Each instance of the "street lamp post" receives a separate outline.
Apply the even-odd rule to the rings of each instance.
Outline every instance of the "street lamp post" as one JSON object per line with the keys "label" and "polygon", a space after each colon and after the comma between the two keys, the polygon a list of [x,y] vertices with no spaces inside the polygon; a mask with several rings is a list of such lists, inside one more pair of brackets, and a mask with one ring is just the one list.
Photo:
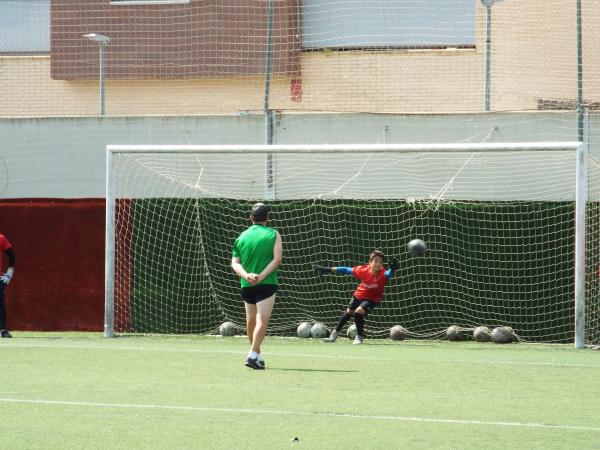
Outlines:
{"label": "street lamp post", "polygon": [[504,0],[481,0],[482,5],[486,8],[486,33],[485,64],[484,87],[484,112],[490,112],[490,95],[491,61],[491,44],[492,22],[492,5]]}
{"label": "street lamp post", "polygon": [[105,107],[104,80],[105,76],[104,62],[105,48],[110,41],[109,37],[104,35],[93,33],[83,35],[83,37],[99,44],[99,88],[100,110],[100,116],[105,116]]}
{"label": "street lamp post", "polygon": [[482,4],[486,7],[486,39],[485,62],[484,94],[484,111],[489,113],[490,107],[490,85],[491,63],[491,37],[492,15],[492,5],[495,0],[481,0]]}

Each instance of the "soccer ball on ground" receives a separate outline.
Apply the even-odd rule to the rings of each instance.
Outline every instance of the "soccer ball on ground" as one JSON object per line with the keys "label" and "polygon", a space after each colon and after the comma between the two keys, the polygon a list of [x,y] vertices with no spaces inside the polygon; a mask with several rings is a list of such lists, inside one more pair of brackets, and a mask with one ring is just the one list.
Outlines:
{"label": "soccer ball on ground", "polygon": [[456,325],[453,325],[447,328],[446,335],[447,339],[451,341],[460,341],[464,340],[465,337],[463,332],[460,328],[460,327]]}
{"label": "soccer ball on ground", "polygon": [[473,339],[478,342],[489,342],[491,338],[491,331],[488,327],[484,326],[479,326],[474,329],[473,335]]}
{"label": "soccer ball on ground", "polygon": [[357,329],[356,325],[352,324],[347,330],[347,337],[352,340],[356,337],[357,333]]}
{"label": "soccer ball on ground", "polygon": [[419,239],[413,239],[407,244],[408,250],[410,255],[415,257],[422,256],[424,255],[426,250],[427,250],[427,246],[423,240]]}
{"label": "soccer ball on ground", "polygon": [[394,325],[390,330],[390,339],[398,341],[402,341],[402,340],[406,339],[408,332],[405,328],[400,325]]}
{"label": "soccer ball on ground", "polygon": [[298,337],[303,338],[308,338],[311,336],[311,332],[312,324],[309,322],[301,322],[297,329],[297,333]]}
{"label": "soccer ball on ground", "polygon": [[326,326],[321,323],[315,323],[312,327],[310,331],[310,333],[311,337],[316,338],[325,338],[329,336],[329,332]]}
{"label": "soccer ball on ground", "polygon": [[219,329],[220,335],[224,337],[229,336],[234,336],[235,334],[235,325],[231,322],[225,322],[220,325]]}
{"label": "soccer ball on ground", "polygon": [[507,326],[503,326],[499,327],[495,327],[491,334],[491,339],[494,343],[503,344],[510,343],[514,341],[516,337],[512,328]]}

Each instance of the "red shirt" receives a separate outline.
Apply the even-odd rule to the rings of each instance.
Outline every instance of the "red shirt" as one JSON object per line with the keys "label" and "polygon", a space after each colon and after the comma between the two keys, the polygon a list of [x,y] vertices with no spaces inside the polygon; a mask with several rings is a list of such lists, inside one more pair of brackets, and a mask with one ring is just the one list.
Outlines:
{"label": "red shirt", "polygon": [[353,275],[361,281],[361,282],[353,294],[357,299],[364,300],[369,300],[379,304],[381,301],[385,286],[389,280],[385,276],[385,271],[383,268],[375,275],[372,274],[370,266],[367,263],[366,265],[358,266],[352,268]]}
{"label": "red shirt", "polygon": [[[6,251],[8,249],[12,247],[12,246],[5,236],[1,234],[0,235],[0,248],[2,251]],[[2,259],[0,256],[0,270],[2,270]]]}
{"label": "red shirt", "polygon": [[5,236],[1,234],[0,235],[0,248],[4,251],[12,247],[12,246]]}

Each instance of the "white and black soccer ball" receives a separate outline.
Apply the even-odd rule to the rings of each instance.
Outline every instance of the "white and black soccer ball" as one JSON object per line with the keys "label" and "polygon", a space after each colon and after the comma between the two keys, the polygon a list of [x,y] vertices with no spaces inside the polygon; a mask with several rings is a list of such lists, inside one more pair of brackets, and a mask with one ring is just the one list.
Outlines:
{"label": "white and black soccer ball", "polygon": [[473,334],[473,340],[477,341],[478,342],[489,342],[491,339],[491,331],[488,327],[484,326],[479,326],[474,329]]}
{"label": "white and black soccer ball", "polygon": [[504,344],[511,343],[517,339],[512,328],[508,326],[495,327],[491,334],[491,341],[500,344]]}
{"label": "white and black soccer ball", "polygon": [[390,339],[392,340],[401,341],[406,339],[408,332],[405,328],[400,325],[394,325],[390,330]]}
{"label": "white and black soccer ball", "polygon": [[357,328],[355,324],[353,324],[347,328],[347,337],[352,340],[355,339],[355,338],[357,334]]}
{"label": "white and black soccer ball", "polygon": [[423,240],[419,239],[414,239],[409,242],[407,246],[409,254],[414,257],[419,257],[424,255],[427,249],[427,245],[426,244]]}
{"label": "white and black soccer ball", "polygon": [[310,335],[314,338],[325,338],[329,336],[329,332],[327,328],[324,324],[320,323],[316,323],[311,327]]}
{"label": "white and black soccer ball", "polygon": [[449,326],[446,332],[446,336],[449,341],[461,341],[465,339],[465,337],[464,333],[460,327],[456,325]]}
{"label": "white and black soccer ball", "polygon": [[312,324],[309,322],[304,321],[300,323],[297,329],[297,333],[298,337],[303,338],[307,338],[311,337],[311,332]]}
{"label": "white and black soccer ball", "polygon": [[231,322],[228,321],[221,324],[219,328],[220,335],[224,337],[233,336],[235,335],[235,325]]}

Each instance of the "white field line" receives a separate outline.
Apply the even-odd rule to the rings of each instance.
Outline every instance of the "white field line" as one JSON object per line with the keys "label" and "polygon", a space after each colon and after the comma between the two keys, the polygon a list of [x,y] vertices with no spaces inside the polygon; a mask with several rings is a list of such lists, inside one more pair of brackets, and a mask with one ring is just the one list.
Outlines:
{"label": "white field line", "polygon": [[[71,345],[31,344],[12,341],[5,345],[0,345],[0,350],[14,348],[42,348],[76,350],[97,350],[147,352],[184,353],[217,354],[246,355],[247,351],[189,348],[148,347],[134,346]],[[454,364],[505,365],[528,366],[600,369],[600,364],[572,363],[527,361],[505,360],[476,360],[452,359],[442,360],[438,358],[434,359],[406,358],[405,361],[418,363],[441,362],[446,362]],[[314,354],[279,352],[265,352],[265,356],[272,356],[296,358],[331,359],[334,357],[330,354]],[[397,361],[398,358],[380,358],[375,355],[348,355],[337,353],[335,359],[374,361]],[[333,348],[334,344],[326,344]]]}
{"label": "white field line", "polygon": [[501,427],[510,427],[563,430],[600,432],[600,427],[574,426],[566,425],[520,422],[487,421],[452,419],[440,419],[421,417],[378,415],[368,415],[325,412],[315,412],[238,408],[224,408],[193,406],[164,405],[152,404],[110,403],[100,402],[68,401],[33,399],[0,398],[0,403],[11,403],[66,406],[106,408],[136,409],[167,410],[202,412],[211,412],[264,415],[280,415],[321,417],[387,421],[414,422],[462,425],[471,425]]}

